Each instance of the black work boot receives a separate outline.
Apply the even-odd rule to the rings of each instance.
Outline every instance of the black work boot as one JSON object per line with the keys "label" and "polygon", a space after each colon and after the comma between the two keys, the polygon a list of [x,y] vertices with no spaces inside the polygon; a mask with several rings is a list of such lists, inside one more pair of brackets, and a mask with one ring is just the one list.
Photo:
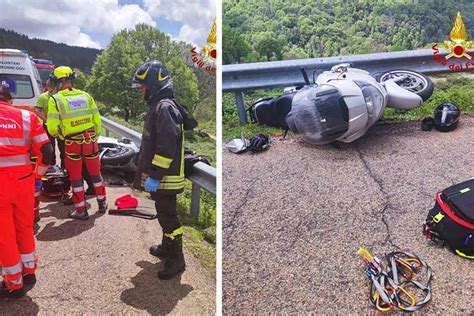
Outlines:
{"label": "black work boot", "polygon": [[35,274],[24,274],[23,277],[23,281],[25,286],[33,285],[36,284],[36,278]]}
{"label": "black work boot", "polygon": [[100,213],[106,213],[107,209],[108,209],[108,205],[106,200],[102,200],[104,201],[98,201],[98,208]]}
{"label": "black work boot", "polygon": [[80,211],[74,210],[69,213],[69,217],[74,219],[83,220],[87,220],[89,219],[89,215],[87,211],[87,209],[82,210],[84,211]]}
{"label": "black work boot", "polygon": [[26,292],[30,290],[35,286],[36,282],[36,278],[35,274],[23,274],[24,291]]}
{"label": "black work boot", "polygon": [[63,204],[63,205],[67,206],[69,205],[73,205],[72,197],[68,196],[66,196],[61,200]]}
{"label": "black work boot", "polygon": [[10,290],[6,288],[6,286],[5,282],[2,282],[0,286],[0,299],[2,298],[17,299],[22,297],[26,294],[24,289],[23,287],[17,290]]}
{"label": "black work boot", "polygon": [[180,235],[175,237],[175,239],[171,241],[171,245],[169,253],[169,256],[165,259],[164,264],[164,269],[158,273],[158,277],[163,280],[165,280],[173,278],[185,271],[185,261],[182,249],[182,235]]}
{"label": "black work boot", "polygon": [[161,259],[166,259],[169,255],[170,249],[172,245],[172,241],[171,239],[164,236],[163,236],[161,244],[151,246],[149,251],[151,255],[152,255]]}

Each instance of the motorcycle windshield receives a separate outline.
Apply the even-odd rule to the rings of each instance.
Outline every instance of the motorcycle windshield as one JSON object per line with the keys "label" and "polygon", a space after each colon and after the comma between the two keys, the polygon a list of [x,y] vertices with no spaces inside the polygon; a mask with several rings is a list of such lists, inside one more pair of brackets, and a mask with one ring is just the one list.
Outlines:
{"label": "motorcycle windshield", "polygon": [[341,94],[337,88],[331,85],[324,84],[312,87],[299,91],[293,98],[291,111],[285,119],[289,127],[293,132],[302,134],[305,141],[315,144],[326,144],[335,141],[347,131],[349,118],[348,108]]}

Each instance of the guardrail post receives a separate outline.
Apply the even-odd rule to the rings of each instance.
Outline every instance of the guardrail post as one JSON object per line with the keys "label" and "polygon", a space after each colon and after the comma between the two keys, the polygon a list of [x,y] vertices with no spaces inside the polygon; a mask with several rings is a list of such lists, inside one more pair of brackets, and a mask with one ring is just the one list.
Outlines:
{"label": "guardrail post", "polygon": [[191,213],[193,218],[196,219],[197,219],[199,215],[200,203],[200,186],[195,183],[194,182],[192,186],[191,205]]}
{"label": "guardrail post", "polygon": [[106,137],[110,137],[110,132],[107,128],[105,131],[105,135]]}
{"label": "guardrail post", "polygon": [[235,93],[238,110],[239,118],[241,124],[246,124],[247,122],[246,109],[244,101],[244,96],[243,91],[236,91]]}

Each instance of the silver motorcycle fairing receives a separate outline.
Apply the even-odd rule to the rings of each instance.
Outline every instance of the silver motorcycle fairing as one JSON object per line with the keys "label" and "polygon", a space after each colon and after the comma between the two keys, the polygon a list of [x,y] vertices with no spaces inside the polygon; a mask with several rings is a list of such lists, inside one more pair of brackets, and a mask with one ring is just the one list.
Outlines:
{"label": "silver motorcycle fairing", "polygon": [[341,136],[345,134],[348,129],[348,124],[349,111],[339,90],[335,86],[328,84],[323,84],[316,86],[307,86],[297,92],[293,98],[291,110],[285,118],[287,125],[293,132],[302,134],[305,141],[314,144],[325,144],[336,140]]}
{"label": "silver motorcycle fairing", "polygon": [[424,100],[418,95],[399,86],[392,78],[383,82],[388,95],[387,107],[405,110],[413,109],[421,106]]}
{"label": "silver motorcycle fairing", "polygon": [[341,140],[352,135],[358,131],[366,126],[368,122],[368,113],[366,104],[360,88],[354,81],[345,79],[341,80],[337,79],[335,80],[329,80],[328,84],[331,84],[337,88],[341,93],[348,108],[349,112],[349,127],[345,134],[336,140]]}
{"label": "silver motorcycle fairing", "polygon": [[342,65],[337,65],[332,68],[332,71],[324,71],[316,80],[316,84],[330,83],[340,90],[349,109],[349,130],[337,140],[342,142],[349,143],[363,136],[372,125],[382,116],[384,108],[387,104],[387,93],[384,87],[379,83],[367,71],[353,68],[339,67]]}
{"label": "silver motorcycle fairing", "polygon": [[370,75],[370,73],[364,70],[355,68],[350,68],[340,67],[345,64],[337,65],[333,67],[331,71],[324,71],[316,78],[315,83],[317,84],[321,84],[333,79],[338,79],[342,80],[344,79],[365,81],[370,82],[374,82],[375,84],[379,84],[375,79],[375,78]]}
{"label": "silver motorcycle fairing", "polygon": [[333,79],[346,79],[370,83],[380,91],[388,99],[385,106],[398,109],[408,110],[416,108],[422,105],[423,101],[420,96],[399,86],[393,79],[389,79],[381,83],[377,82],[375,78],[368,72],[364,70],[355,68],[350,68],[348,64],[340,64],[332,67],[330,71],[326,71],[317,77],[315,82],[318,84],[325,83]]}
{"label": "silver motorcycle fairing", "polygon": [[[324,71],[314,80],[315,86],[306,86],[297,92],[292,103],[292,110],[287,117],[288,126],[295,132],[299,132],[298,128],[302,125],[303,136],[306,141],[317,144],[323,144],[335,141],[349,143],[363,136],[372,125],[381,117],[386,106],[401,109],[411,109],[421,106],[423,102],[422,98],[416,94],[401,87],[392,78],[380,83],[368,72],[362,69],[350,68],[350,64],[340,64],[332,67],[330,71]],[[327,133],[323,133],[325,121],[320,117],[314,117],[313,123],[310,120],[311,100],[314,107],[317,98],[312,98],[312,93],[304,92],[309,89],[317,89],[323,85],[329,85],[338,90],[340,96],[342,96],[348,110],[348,123],[346,132],[334,139],[334,134],[327,137]],[[336,101],[333,106],[338,106]]]}

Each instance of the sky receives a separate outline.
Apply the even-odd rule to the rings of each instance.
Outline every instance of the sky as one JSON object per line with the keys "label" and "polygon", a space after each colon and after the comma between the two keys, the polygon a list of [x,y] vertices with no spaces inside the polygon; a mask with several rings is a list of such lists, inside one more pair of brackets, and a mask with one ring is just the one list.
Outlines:
{"label": "sky", "polygon": [[137,23],[144,23],[150,25],[169,35],[175,40],[184,41],[200,47],[206,44],[209,33],[216,15],[216,0],[196,0],[192,1],[182,0],[0,0],[0,27],[24,34],[32,38],[40,38],[70,45],[102,49],[106,47],[114,34],[125,28],[132,30]]}

